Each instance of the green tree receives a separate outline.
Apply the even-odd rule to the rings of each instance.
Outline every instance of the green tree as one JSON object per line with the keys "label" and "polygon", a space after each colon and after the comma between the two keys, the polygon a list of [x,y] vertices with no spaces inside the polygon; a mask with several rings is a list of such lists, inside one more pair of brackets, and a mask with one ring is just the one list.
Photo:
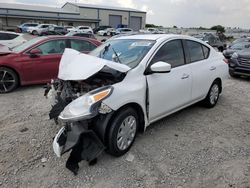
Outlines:
{"label": "green tree", "polygon": [[225,31],[225,27],[224,27],[220,25],[218,25],[211,27],[211,30],[216,30],[218,32],[224,33]]}

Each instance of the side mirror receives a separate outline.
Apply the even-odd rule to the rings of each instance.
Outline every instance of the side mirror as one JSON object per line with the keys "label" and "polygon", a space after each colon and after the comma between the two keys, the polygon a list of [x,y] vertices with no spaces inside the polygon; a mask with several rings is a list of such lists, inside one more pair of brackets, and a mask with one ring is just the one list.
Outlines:
{"label": "side mirror", "polygon": [[35,58],[33,57],[38,57],[41,53],[42,55],[42,51],[40,49],[36,48],[34,49],[33,49],[29,52],[30,56],[30,57]]}
{"label": "side mirror", "polygon": [[171,70],[171,66],[170,64],[165,62],[160,61],[158,62],[157,62],[150,66],[150,68],[148,72],[147,70],[148,74],[152,73],[150,74],[155,73],[169,73]]}

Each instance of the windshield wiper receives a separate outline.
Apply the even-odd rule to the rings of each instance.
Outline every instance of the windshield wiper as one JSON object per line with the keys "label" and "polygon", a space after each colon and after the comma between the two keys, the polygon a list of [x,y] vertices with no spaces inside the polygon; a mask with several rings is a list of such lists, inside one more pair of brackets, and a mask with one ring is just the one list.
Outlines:
{"label": "windshield wiper", "polygon": [[116,52],[113,47],[111,47],[119,63],[122,64],[117,53]]}
{"label": "windshield wiper", "polygon": [[107,52],[110,46],[110,44],[109,44],[105,46],[103,51],[104,52],[100,51],[99,58],[103,58],[105,53]]}

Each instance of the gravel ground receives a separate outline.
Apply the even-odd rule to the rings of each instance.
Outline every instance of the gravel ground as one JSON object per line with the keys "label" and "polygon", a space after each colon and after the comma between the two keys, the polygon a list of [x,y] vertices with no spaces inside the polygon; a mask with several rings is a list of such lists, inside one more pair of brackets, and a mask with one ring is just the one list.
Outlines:
{"label": "gravel ground", "polygon": [[18,88],[15,92],[0,96],[0,187],[10,188],[15,187],[47,187],[53,188],[66,187],[102,188],[135,187],[180,187],[209,187],[213,188],[234,187],[246,188],[250,186],[250,85],[248,79],[230,79],[225,82],[225,88],[217,106],[211,110],[195,105],[162,120],[149,127],[145,133],[138,136],[134,145],[127,154],[119,158],[115,158],[105,153],[101,156],[95,166],[88,166],[87,162],[81,162],[79,173],[76,177],[64,167],[68,154],[58,159],[52,151],[52,139],[60,128],[48,119],[49,103],[43,96],[43,90],[41,85]]}

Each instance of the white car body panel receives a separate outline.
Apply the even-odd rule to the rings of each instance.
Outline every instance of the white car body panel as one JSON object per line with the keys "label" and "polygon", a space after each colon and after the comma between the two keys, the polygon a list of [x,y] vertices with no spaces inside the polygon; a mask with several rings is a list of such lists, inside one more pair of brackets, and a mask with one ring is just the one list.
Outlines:
{"label": "white car body panel", "polygon": [[[156,35],[140,35],[122,36],[112,40],[129,39],[139,39],[154,40],[156,41],[154,45],[140,62],[138,66],[130,70],[126,65],[125,67],[120,64],[87,55],[81,54],[82,53],[66,49],[64,53],[73,53],[70,55],[63,55],[59,71],[59,78],[69,80],[80,80],[85,79],[99,71],[102,67],[106,65],[122,72],[128,72],[124,79],[124,80],[113,85],[114,89],[112,94],[102,102],[104,103],[114,110],[117,110],[123,106],[132,103],[138,104],[143,109],[145,120],[145,128],[151,123],[201,100],[205,98],[214,80],[218,78],[222,80],[228,76],[228,65],[222,60],[224,59],[222,54],[215,51],[211,46],[200,40],[192,37],[181,35],[165,35],[158,34]],[[154,55],[163,44],[174,39],[184,39],[196,41],[206,46],[210,49],[210,55],[208,59],[187,64],[174,68],[172,68],[170,73],[156,73],[148,75],[144,75],[145,70]],[[147,100],[147,83],[148,85],[148,99],[149,105],[147,110],[146,98]],[[89,67],[85,69],[79,68],[84,66]],[[66,66],[72,64],[72,69]]]}

